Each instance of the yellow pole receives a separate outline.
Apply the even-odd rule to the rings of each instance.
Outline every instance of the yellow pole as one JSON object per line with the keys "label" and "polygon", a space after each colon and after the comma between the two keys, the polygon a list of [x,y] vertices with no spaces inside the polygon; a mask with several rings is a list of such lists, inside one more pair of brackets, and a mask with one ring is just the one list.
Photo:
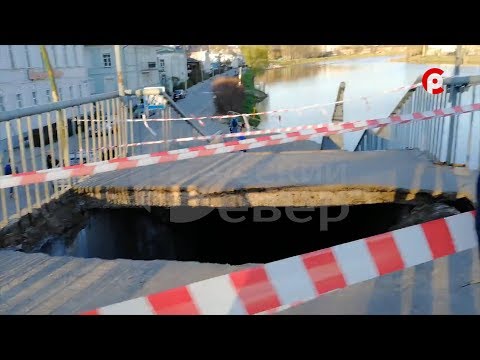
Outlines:
{"label": "yellow pole", "polygon": [[[57,113],[57,125],[59,132],[59,141],[61,141],[62,153],[61,155],[63,159],[64,166],[70,166],[70,161],[68,145],[68,133],[62,116],[62,112],[58,110]],[[60,101],[56,83],[55,80],[54,71],[51,65],[47,51],[45,45],[40,45],[41,56],[49,78],[51,89],[53,102],[57,102]]]}

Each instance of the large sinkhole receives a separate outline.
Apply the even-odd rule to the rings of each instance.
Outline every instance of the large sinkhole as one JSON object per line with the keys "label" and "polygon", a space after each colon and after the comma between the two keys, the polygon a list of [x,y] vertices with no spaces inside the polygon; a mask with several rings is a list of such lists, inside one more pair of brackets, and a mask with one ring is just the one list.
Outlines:
{"label": "large sinkhole", "polygon": [[[65,255],[80,257],[95,257],[105,259],[118,259],[150,260],[157,259],[228,264],[265,263],[304,253],[329,247],[386,232],[399,225],[411,212],[413,206],[401,204],[390,203],[385,204],[307,208],[246,208],[228,209],[179,207],[170,209],[157,207],[96,210],[91,212],[87,225],[72,238],[55,237],[47,239],[34,250],[56,256]],[[470,210],[468,207],[459,211]]]}

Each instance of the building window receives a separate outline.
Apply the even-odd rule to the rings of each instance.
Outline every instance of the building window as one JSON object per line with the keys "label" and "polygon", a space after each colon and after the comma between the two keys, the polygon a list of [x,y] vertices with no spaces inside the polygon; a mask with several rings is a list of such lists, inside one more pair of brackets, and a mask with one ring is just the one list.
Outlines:
{"label": "building window", "polygon": [[78,45],[74,45],[73,48],[74,57],[76,66],[81,66],[80,61],[78,55],[78,51],[79,47]]}
{"label": "building window", "polygon": [[4,96],[0,96],[0,112],[3,111],[5,111]]}
{"label": "building window", "polygon": [[82,87],[83,86],[79,85],[78,84],[79,96],[81,99],[83,96],[82,91]]}
{"label": "building window", "polygon": [[23,102],[22,95],[20,94],[16,94],[16,103],[17,109],[23,108]]}
{"label": "building window", "polygon": [[51,48],[51,50],[53,54],[53,60],[54,62],[53,66],[56,67],[58,66],[58,62],[57,53],[55,50],[56,50],[55,46],[52,45]]}
{"label": "building window", "polygon": [[69,87],[70,99],[74,99],[74,91],[73,86],[71,86]]}
{"label": "building window", "polygon": [[156,63],[154,62],[148,62],[148,68],[156,68]]}
{"label": "building window", "polygon": [[103,55],[103,61],[104,67],[109,68],[110,68],[112,64],[111,61],[111,55],[108,53],[104,54]]}
{"label": "building window", "polygon": [[32,97],[33,105],[38,105],[37,95],[36,91],[32,91]]}
{"label": "building window", "polygon": [[30,56],[29,47],[28,45],[24,45],[25,49],[25,50],[27,65],[28,68],[32,67],[31,65],[31,61]]}
{"label": "building window", "polygon": [[67,45],[66,48],[67,55],[67,59],[69,59],[70,66],[72,67],[76,67],[76,62],[75,49],[75,45]]}
{"label": "building window", "polygon": [[61,53],[63,58],[63,62],[65,67],[69,67],[67,55],[67,49],[65,45],[61,45],[60,50]]}
{"label": "building window", "polygon": [[16,68],[15,67],[15,63],[14,58],[12,45],[8,45],[8,49],[10,64],[12,69]]}
{"label": "building window", "polygon": [[45,91],[47,103],[50,103],[51,101],[51,97],[50,90],[48,89]]}
{"label": "building window", "polygon": [[159,71],[163,71],[161,72],[165,71],[165,63],[164,59],[160,59],[159,62]]}

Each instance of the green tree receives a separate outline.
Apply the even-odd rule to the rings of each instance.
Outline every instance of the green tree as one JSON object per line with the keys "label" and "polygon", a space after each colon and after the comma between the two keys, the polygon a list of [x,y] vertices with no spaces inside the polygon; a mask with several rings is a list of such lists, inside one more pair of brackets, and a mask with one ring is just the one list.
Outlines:
{"label": "green tree", "polygon": [[269,60],[268,59],[268,54],[269,50],[268,46],[258,45],[248,45],[240,47],[241,51],[246,63],[250,68],[256,72],[260,70],[265,69],[268,65]]}

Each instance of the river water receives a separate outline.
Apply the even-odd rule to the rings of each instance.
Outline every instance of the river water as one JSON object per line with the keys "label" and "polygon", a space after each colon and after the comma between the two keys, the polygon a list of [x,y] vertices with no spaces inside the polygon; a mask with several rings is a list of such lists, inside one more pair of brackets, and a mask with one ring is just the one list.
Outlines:
{"label": "river water", "polygon": [[[264,111],[289,108],[294,108],[316,104],[322,104],[335,102],[340,82],[346,82],[344,100],[353,99],[344,103],[344,121],[362,120],[389,116],[406,91],[384,94],[385,91],[412,84],[418,76],[423,74],[426,70],[432,67],[438,67],[445,71],[444,76],[453,75],[453,65],[439,65],[417,64],[390,61],[392,57],[375,57],[360,59],[334,61],[326,63],[297,65],[268,70],[256,79],[257,84],[265,86],[265,91],[269,96],[261,103],[257,105],[257,111]],[[329,105],[322,108],[311,109],[300,112],[288,112],[263,116],[260,128],[270,128],[330,122],[334,109],[334,105]],[[350,133],[344,140],[347,150],[353,150],[362,132]],[[460,75],[473,75],[480,74],[480,66],[461,66]],[[360,98],[369,96],[368,103]],[[467,103],[471,102],[470,96]]]}

